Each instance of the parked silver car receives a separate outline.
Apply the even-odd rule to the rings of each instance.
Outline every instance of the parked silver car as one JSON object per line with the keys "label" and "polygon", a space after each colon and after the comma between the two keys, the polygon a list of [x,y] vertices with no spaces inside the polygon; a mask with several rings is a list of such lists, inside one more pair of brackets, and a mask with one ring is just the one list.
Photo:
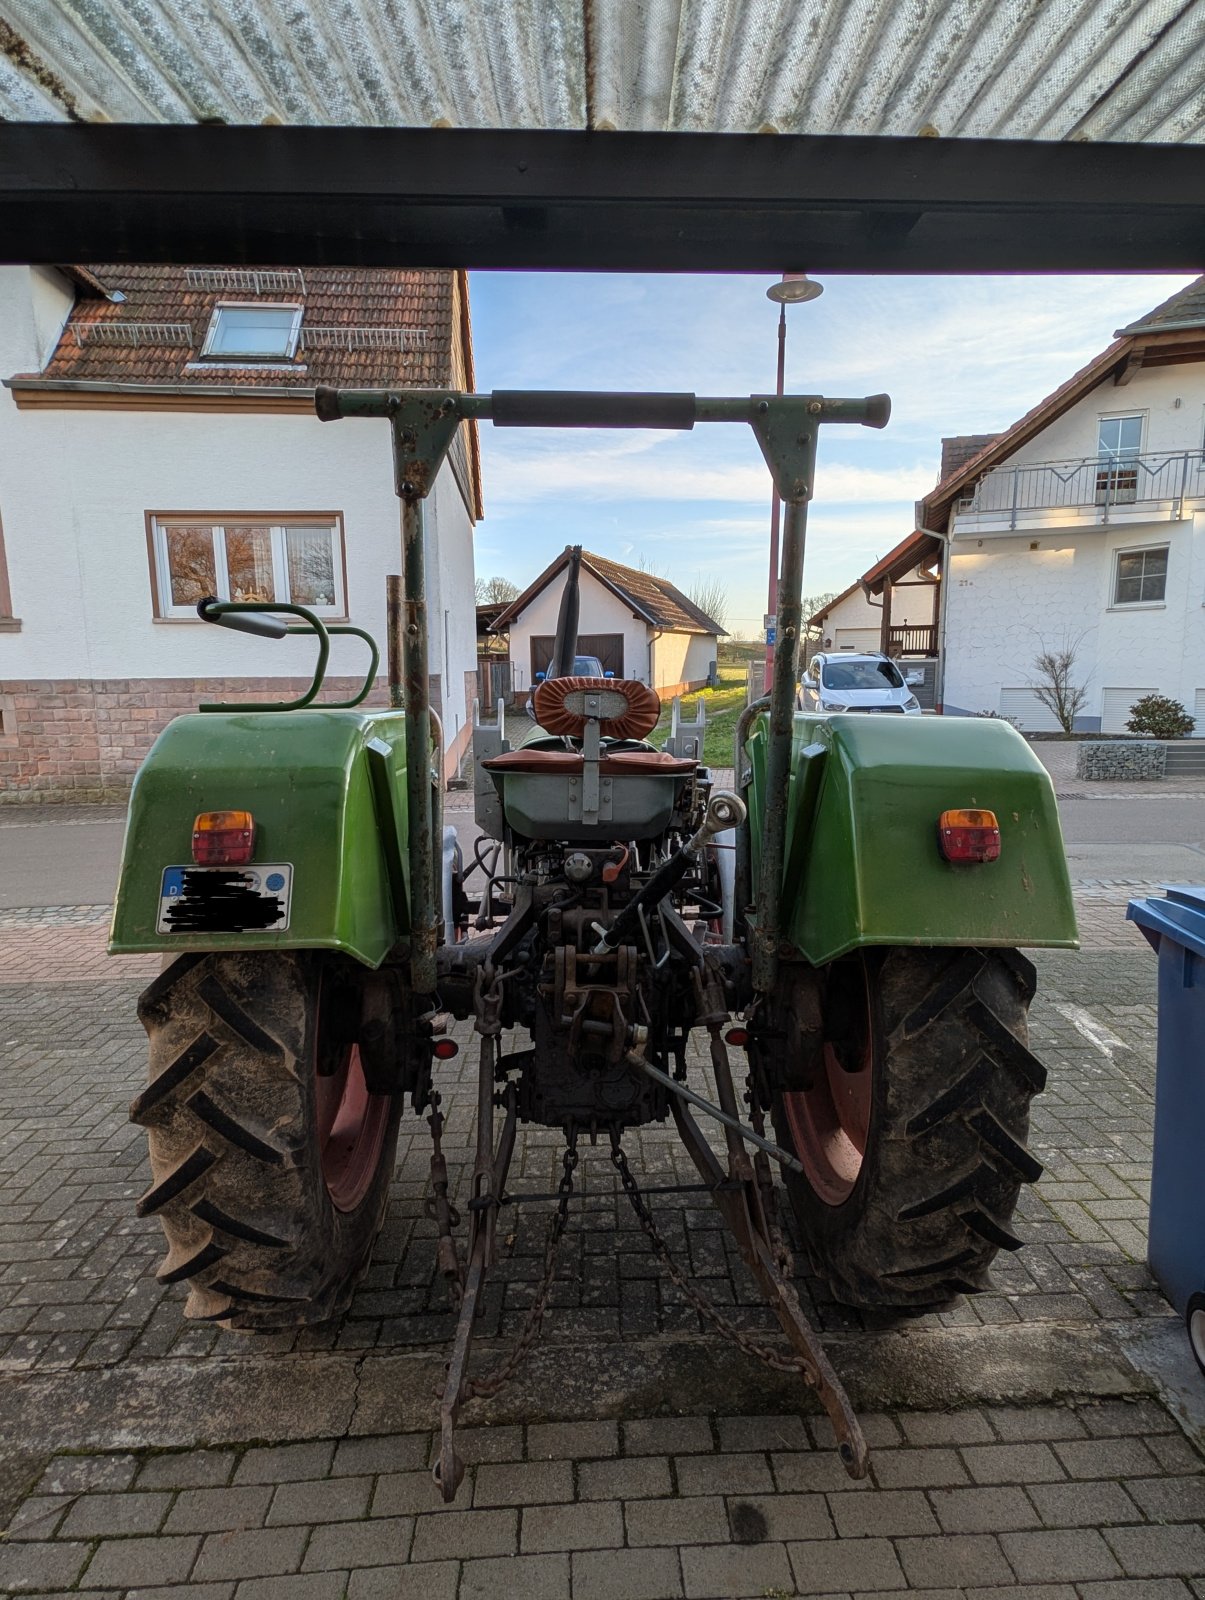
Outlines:
{"label": "parked silver car", "polygon": [[801,686],[799,701],[802,710],[822,713],[855,712],[898,713],[921,716],[921,708],[895,662],[883,654],[842,651],[816,654],[811,660]]}

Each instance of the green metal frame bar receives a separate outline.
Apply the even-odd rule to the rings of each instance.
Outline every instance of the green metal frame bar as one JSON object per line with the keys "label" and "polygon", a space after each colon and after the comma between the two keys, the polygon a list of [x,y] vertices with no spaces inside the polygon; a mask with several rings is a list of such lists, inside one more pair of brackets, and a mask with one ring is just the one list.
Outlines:
{"label": "green metal frame bar", "polygon": [[[330,634],[350,634],[362,638],[369,646],[370,664],[364,683],[356,695],[348,699],[326,703],[330,708],[347,709],[359,705],[371,692],[379,665],[379,651],[375,641],[367,631],[351,624],[326,624],[308,608],[290,603],[203,601],[204,609],[199,611],[203,620],[218,624],[220,618],[251,614],[263,615],[281,613],[299,616],[305,625],[301,627],[284,627],[276,637],[314,633],[318,640],[318,656],[311,685],[303,695],[291,701],[224,703],[202,703],[197,710],[207,713],[236,711],[272,712],[302,709],[311,705],[323,687],[330,651]],[[258,630],[240,630],[235,622],[227,622],[234,630],[252,632],[261,637],[269,636]]]}
{"label": "green metal frame bar", "polygon": [[433,858],[434,800],[429,782],[431,722],[428,686],[428,640],[422,507],[462,421],[492,420],[496,426],[691,429],[699,422],[743,422],[752,428],[786,509],[777,621],[779,646],[770,698],[771,730],[759,905],[751,926],[754,987],[763,994],[772,990],[777,975],[781,891],[795,691],[795,656],[799,636],[807,502],[812,494],[818,429],[822,423],[850,423],[882,428],[890,416],[890,401],[884,394],[854,400],[801,396],[700,397],[690,393],[641,394],[580,391],[499,391],[481,395],[445,390],[339,390],[320,386],[315,393],[316,414],[325,422],[347,417],[388,417],[392,428],[396,491],[403,506],[403,686],[409,795],[409,856],[411,903],[411,978],[416,995],[433,994],[438,930]]}

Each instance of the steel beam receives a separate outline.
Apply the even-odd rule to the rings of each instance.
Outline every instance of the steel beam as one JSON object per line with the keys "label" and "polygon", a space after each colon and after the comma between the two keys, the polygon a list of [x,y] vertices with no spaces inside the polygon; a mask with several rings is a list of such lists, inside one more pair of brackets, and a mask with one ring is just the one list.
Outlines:
{"label": "steel beam", "polygon": [[1202,147],[875,137],[349,128],[3,124],[0,128],[0,259],[11,261],[160,261],[271,264],[770,272],[800,261],[816,271],[938,272],[1197,269],[1205,249],[1205,152]]}

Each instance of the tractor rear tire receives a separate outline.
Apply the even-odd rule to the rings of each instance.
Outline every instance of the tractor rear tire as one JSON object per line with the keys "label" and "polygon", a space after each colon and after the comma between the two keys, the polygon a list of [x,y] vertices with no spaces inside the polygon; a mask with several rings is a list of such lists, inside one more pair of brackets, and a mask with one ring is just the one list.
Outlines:
{"label": "tractor rear tire", "polygon": [[810,1262],[840,1302],[863,1308],[922,1307],[988,1287],[988,1267],[998,1250],[1020,1247],[1010,1225],[1022,1182],[1035,1182],[1043,1170],[1027,1149],[1029,1101],[1045,1084],[1045,1070],[1028,1049],[1027,1010],[1035,988],[1033,965],[1013,950],[889,948],[848,957],[828,968],[824,1012],[824,1061],[808,1093],[776,1094],[772,1108],[779,1139],[805,1163],[807,1178],[788,1170],[785,1181]]}
{"label": "tractor rear tire", "polygon": [[138,1203],[139,1216],[157,1215],[167,1237],[168,1253],[158,1271],[160,1282],[188,1284],[185,1315],[248,1331],[279,1331],[328,1321],[346,1309],[384,1217],[403,1097],[368,1094],[357,1046],[347,1042],[336,991],[337,958],[310,952],[188,954],[173,961],[139,998],[138,1014],[151,1042],[149,1085],[131,1104],[130,1117],[147,1129],[153,1183]]}

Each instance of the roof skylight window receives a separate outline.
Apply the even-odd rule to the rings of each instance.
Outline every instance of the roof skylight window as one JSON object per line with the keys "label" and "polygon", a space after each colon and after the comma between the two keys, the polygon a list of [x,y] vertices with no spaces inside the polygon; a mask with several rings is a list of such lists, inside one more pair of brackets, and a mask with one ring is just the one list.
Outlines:
{"label": "roof skylight window", "polygon": [[215,309],[202,352],[202,357],[223,360],[267,360],[292,358],[297,345],[302,315],[302,307],[253,304],[220,304]]}

